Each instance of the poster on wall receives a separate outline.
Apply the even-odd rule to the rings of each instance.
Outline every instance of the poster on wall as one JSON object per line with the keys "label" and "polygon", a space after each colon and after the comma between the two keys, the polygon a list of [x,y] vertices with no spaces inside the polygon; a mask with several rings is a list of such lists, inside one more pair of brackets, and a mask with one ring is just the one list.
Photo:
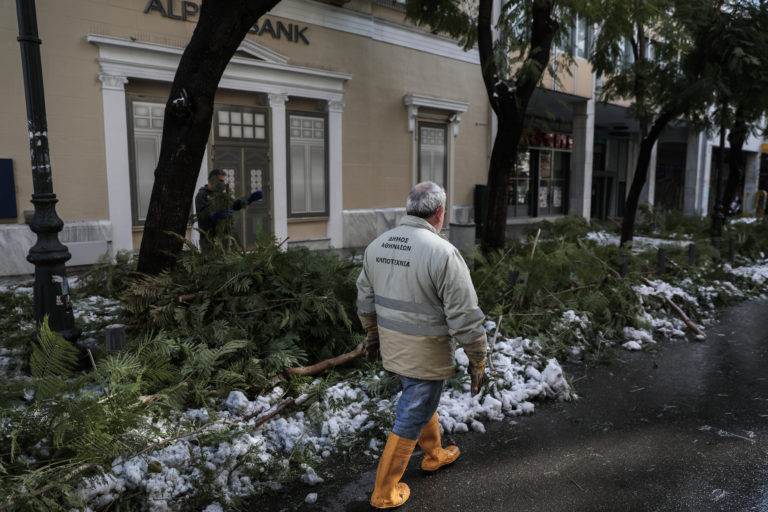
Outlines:
{"label": "poster on wall", "polygon": [[538,206],[541,208],[546,208],[548,204],[548,200],[547,198],[548,192],[548,188],[545,186],[540,186],[539,189],[539,195]]}
{"label": "poster on wall", "polygon": [[553,186],[553,191],[552,206],[556,208],[561,207],[562,205],[562,187],[556,186],[554,188]]}

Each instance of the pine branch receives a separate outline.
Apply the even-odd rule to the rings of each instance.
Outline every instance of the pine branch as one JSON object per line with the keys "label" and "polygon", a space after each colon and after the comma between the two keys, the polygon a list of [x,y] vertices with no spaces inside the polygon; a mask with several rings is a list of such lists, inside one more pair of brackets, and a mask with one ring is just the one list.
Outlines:
{"label": "pine branch", "polygon": [[[57,485],[68,481],[90,468],[94,467],[97,463],[87,463],[79,466],[68,473],[58,481],[47,485],[37,490],[33,491],[28,495],[31,497],[36,497],[43,494]],[[14,502],[8,502],[0,507],[0,512],[12,508],[16,506]]]}

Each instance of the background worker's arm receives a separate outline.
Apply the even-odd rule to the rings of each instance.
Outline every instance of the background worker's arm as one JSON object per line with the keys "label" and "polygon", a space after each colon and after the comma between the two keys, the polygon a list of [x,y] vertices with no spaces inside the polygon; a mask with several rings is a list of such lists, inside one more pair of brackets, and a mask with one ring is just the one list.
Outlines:
{"label": "background worker's arm", "polygon": [[231,210],[240,210],[246,207],[256,200],[261,200],[263,196],[263,192],[261,190],[253,191],[250,195],[235,200],[232,206]]}

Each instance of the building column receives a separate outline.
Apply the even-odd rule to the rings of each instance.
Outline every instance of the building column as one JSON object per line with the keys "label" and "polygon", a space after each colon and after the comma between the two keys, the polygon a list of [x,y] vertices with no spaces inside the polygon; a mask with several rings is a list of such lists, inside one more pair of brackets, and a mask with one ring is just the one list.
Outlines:
{"label": "building column", "polygon": [[455,147],[456,139],[459,134],[459,127],[461,120],[461,113],[457,112],[449,116],[448,135],[448,188],[447,209],[448,215],[446,224],[454,223],[458,221],[455,209]]}
{"label": "building column", "polygon": [[759,186],[760,153],[745,152],[746,162],[744,184],[744,189],[742,195],[742,206],[743,212],[755,215],[755,211],[754,198]]}
{"label": "building column", "polygon": [[[288,212],[287,200],[288,196],[287,185],[287,151],[286,128],[286,111],[285,106],[288,96],[284,94],[269,94],[268,98],[271,112],[272,179],[272,202],[274,235],[279,244],[288,238],[287,220]],[[286,247],[285,243],[281,247]]]}
{"label": "building column", "polygon": [[128,135],[126,105],[125,85],[128,81],[126,76],[101,73],[98,76],[102,84],[102,93],[105,145],[108,201],[109,215],[112,231],[112,242],[110,246],[110,253],[113,257],[119,250],[133,250],[132,229],[133,225],[132,216],[131,191],[128,145]]}
{"label": "building column", "polygon": [[570,165],[571,169],[569,183],[569,210],[575,211],[577,215],[589,219],[591,214],[592,169],[593,163],[594,128],[594,100],[589,100],[574,104],[573,109],[573,145]]}
{"label": "building column", "polygon": [[337,100],[328,100],[327,105],[329,134],[328,132],[329,196],[327,233],[331,247],[341,248],[343,244],[343,196],[342,171],[343,167],[342,156],[342,113],[345,105],[343,101]]}
{"label": "building column", "polygon": [[689,129],[684,182],[684,203],[683,214],[688,215],[707,215],[708,201],[711,157],[711,145],[708,140],[705,133]]}

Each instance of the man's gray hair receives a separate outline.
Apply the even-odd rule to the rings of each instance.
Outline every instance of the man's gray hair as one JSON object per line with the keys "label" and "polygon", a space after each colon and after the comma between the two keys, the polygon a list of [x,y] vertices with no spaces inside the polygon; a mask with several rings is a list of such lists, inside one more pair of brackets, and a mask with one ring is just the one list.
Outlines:
{"label": "man's gray hair", "polygon": [[435,183],[430,181],[426,181],[418,184],[413,187],[408,195],[406,206],[406,214],[426,219],[432,216],[438,211],[440,207],[444,207],[446,202],[446,194],[444,189]]}

